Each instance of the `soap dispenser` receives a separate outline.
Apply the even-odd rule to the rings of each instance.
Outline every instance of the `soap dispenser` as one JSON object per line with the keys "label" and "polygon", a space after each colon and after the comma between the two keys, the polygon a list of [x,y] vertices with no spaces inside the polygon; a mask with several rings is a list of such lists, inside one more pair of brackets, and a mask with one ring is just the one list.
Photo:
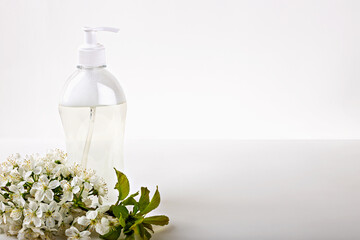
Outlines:
{"label": "soap dispenser", "polygon": [[105,31],[117,33],[119,30],[115,28],[105,27],[92,28],[90,27],[84,27],[85,39],[85,43],[79,47],[78,64],[77,68],[67,81],[62,92],[59,105],[59,111],[66,138],[66,147],[69,161],[76,162],[87,168],[95,170],[97,175],[101,176],[108,185],[108,202],[116,202],[116,193],[114,189],[116,182],[116,175],[114,169],[123,170],[123,148],[126,111],[127,107],[124,93],[118,81],[106,68],[105,47],[97,42],[97,33],[101,31]]}

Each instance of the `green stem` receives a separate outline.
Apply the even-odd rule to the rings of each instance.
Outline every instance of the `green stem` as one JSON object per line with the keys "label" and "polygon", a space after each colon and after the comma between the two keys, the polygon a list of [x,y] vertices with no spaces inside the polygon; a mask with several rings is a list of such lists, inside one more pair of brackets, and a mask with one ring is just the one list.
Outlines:
{"label": "green stem", "polygon": [[84,187],[83,185],[79,195],[79,199],[81,199],[81,196],[83,192],[84,188]]}

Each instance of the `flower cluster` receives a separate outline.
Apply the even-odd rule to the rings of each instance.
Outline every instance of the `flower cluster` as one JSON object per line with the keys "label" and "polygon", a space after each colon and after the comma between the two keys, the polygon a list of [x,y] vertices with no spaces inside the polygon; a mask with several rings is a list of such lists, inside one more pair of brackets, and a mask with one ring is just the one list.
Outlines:
{"label": "flower cluster", "polygon": [[28,156],[24,158],[17,154],[10,157],[4,162],[0,164],[0,230],[8,235],[15,236],[19,239],[54,239],[58,236],[66,236],[68,240],[89,240],[91,235],[107,240],[113,240],[122,237],[126,239],[135,239],[135,235],[139,239],[149,240],[153,231],[152,225],[158,225],[163,226],[168,224],[169,218],[163,215],[149,217],[145,216],[160,205],[160,195],[158,188],[150,201],[149,195],[150,191],[142,186],[140,200],[135,199],[139,192],[129,196],[130,186],[127,177],[121,172],[115,169],[118,181],[115,187],[119,193],[118,201],[110,206],[104,205],[103,201],[107,194],[107,187],[105,182],[90,169],[84,169],[77,164],[68,165],[66,154],[60,150],[55,149],[42,156],[37,154]]}
{"label": "flower cluster", "polygon": [[[101,234],[108,232],[109,225],[116,224],[111,222],[111,217],[104,215],[108,208],[102,205],[103,200],[106,196],[107,190],[106,184],[92,170],[85,170],[76,164],[69,166],[66,162],[66,154],[57,149],[49,152],[44,156],[36,155],[31,155],[24,158],[17,154],[10,157],[0,165],[0,226],[2,230],[9,235],[17,236],[20,239],[52,239],[56,235],[66,235],[70,239],[89,239],[90,231],[95,231]],[[78,231],[88,229],[85,231]]]}

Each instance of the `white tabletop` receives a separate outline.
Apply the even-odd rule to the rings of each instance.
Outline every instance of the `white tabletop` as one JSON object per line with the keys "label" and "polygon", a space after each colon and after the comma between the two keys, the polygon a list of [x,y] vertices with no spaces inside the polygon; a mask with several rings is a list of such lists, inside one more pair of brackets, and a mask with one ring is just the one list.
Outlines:
{"label": "white tabletop", "polygon": [[[154,240],[227,239],[266,240],[360,240],[360,141],[247,141],[225,140],[127,140],[125,158],[126,172],[132,184],[132,192],[137,191],[140,186],[148,186],[153,191],[157,184],[163,200],[156,213],[166,213],[171,219],[170,225],[154,235]],[[0,140],[0,159],[13,152],[29,153],[42,151],[50,147],[63,147],[61,141]]]}

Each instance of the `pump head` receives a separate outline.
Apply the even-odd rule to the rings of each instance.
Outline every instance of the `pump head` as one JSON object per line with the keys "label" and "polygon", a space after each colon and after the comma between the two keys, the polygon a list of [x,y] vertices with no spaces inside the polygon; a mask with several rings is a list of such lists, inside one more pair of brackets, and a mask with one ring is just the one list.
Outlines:
{"label": "pump head", "polygon": [[106,66],[105,50],[104,46],[98,43],[97,40],[97,36],[96,36],[98,31],[105,31],[117,33],[120,29],[109,27],[97,27],[93,28],[89,27],[85,27],[83,28],[85,35],[85,43],[79,47],[79,66],[90,67]]}

